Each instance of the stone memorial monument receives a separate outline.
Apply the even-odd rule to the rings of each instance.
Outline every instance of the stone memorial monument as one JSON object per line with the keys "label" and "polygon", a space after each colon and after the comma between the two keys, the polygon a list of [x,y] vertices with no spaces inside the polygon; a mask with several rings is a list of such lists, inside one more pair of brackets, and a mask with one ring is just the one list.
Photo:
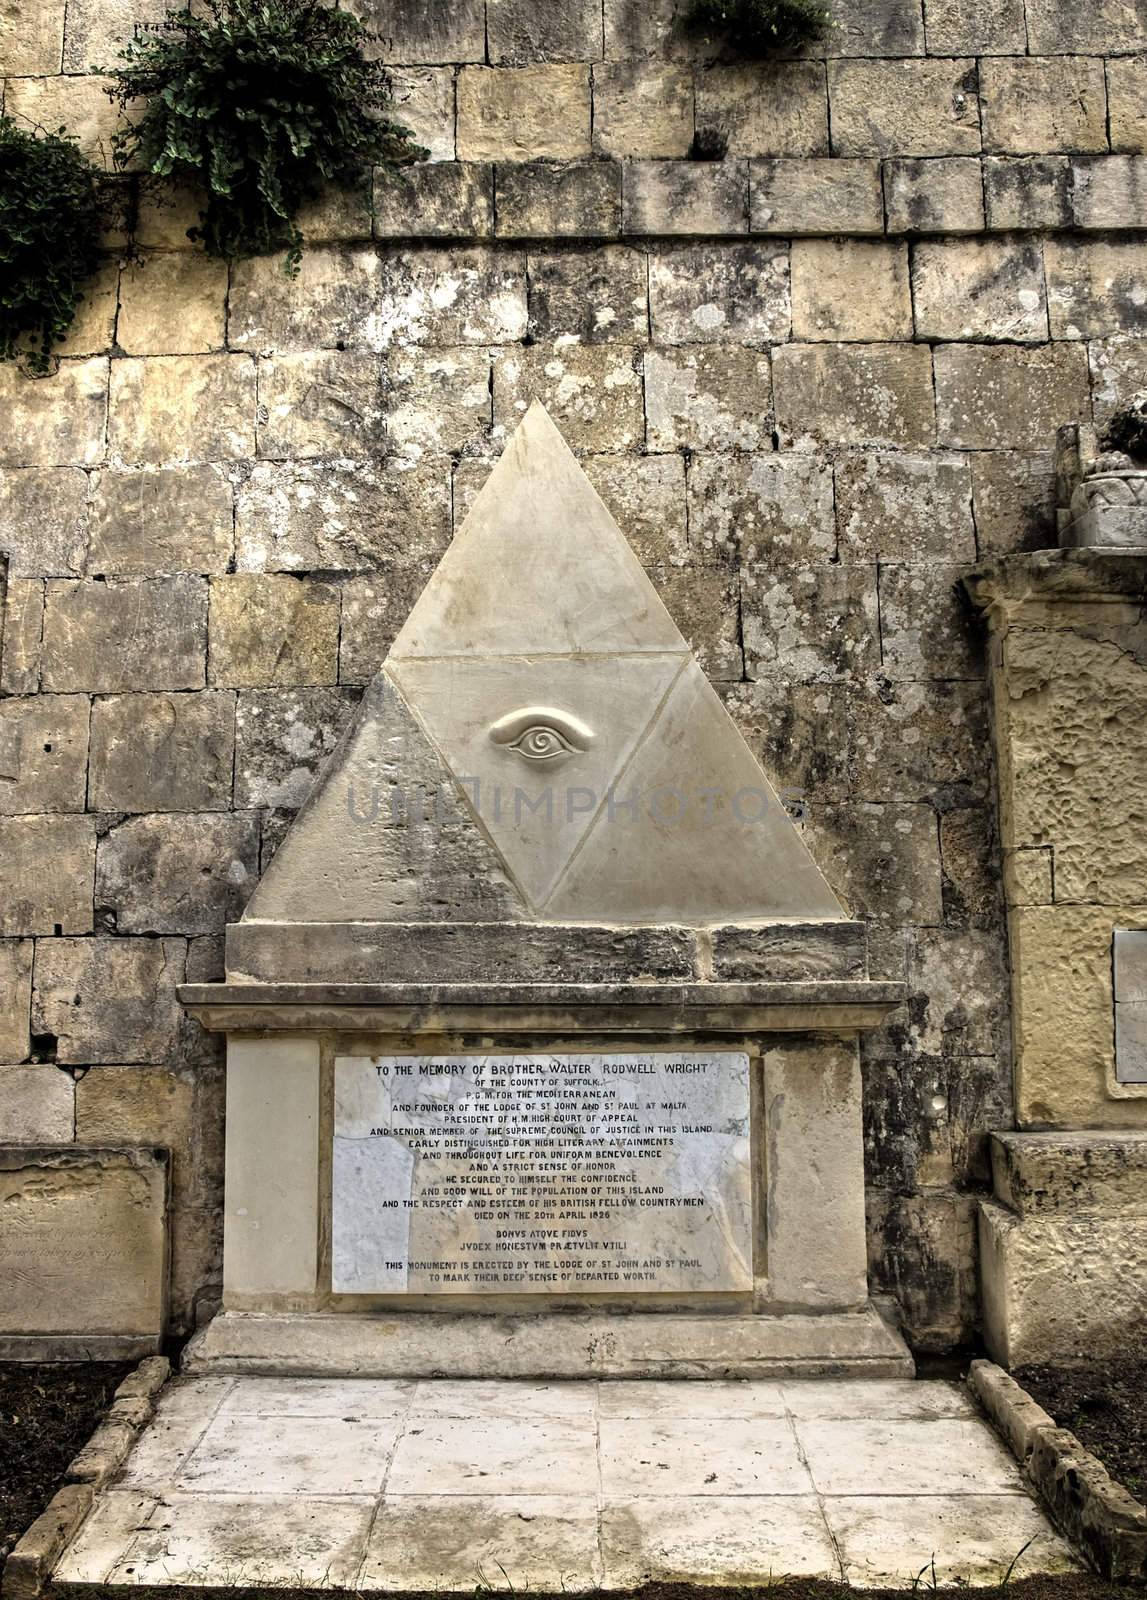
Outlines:
{"label": "stone memorial monument", "polygon": [[191,1345],[188,1368],[374,1374],[910,1373],[907,1347],[868,1300],[858,1031],[878,1024],[902,996],[898,985],[868,981],[863,923],[850,922],[630,548],[541,405],[529,410],[411,614],[348,731],[227,940],[227,982],[185,986],[182,1001],[206,1027],[228,1033],[224,1309]]}

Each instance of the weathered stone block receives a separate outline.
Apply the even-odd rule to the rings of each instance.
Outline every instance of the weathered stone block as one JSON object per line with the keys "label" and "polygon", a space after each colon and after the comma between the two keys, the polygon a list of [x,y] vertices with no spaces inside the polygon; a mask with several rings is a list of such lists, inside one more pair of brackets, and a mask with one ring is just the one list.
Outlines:
{"label": "weathered stone block", "polygon": [[625,234],[655,236],[732,234],[748,232],[748,165],[743,161],[700,162],[696,161],[643,160],[624,163],[624,228]]}
{"label": "weathered stone block", "polygon": [[991,742],[986,689],[982,681],[894,681],[853,688],[849,722],[857,771],[856,792],[871,800],[933,800],[942,805],[982,802],[990,793]]}
{"label": "weathered stone block", "polygon": [[791,315],[788,254],[780,246],[766,243],[737,243],[720,246],[706,245],[667,247],[650,258],[650,299],[654,339],[666,344],[739,342],[752,345],[778,342],[789,338]]}
{"label": "weathered stone block", "polygon": [[603,50],[603,30],[602,9],[599,0],[551,0],[541,9],[531,0],[487,0],[487,36],[489,61],[499,65],[518,66],[533,62],[578,62],[600,58]]}
{"label": "weathered stone block", "polygon": [[728,155],[735,157],[800,157],[823,156],[829,153],[828,104],[823,63],[816,61],[792,61],[713,67],[696,77],[696,126],[699,132],[717,134],[728,140]]}
{"label": "weathered stone block", "polygon": [[37,380],[25,375],[15,363],[0,364],[0,406],[7,424],[0,438],[0,466],[50,466],[60,464],[92,465],[102,459],[108,407],[108,359],[99,357],[86,360],[62,362],[55,374]]}
{"label": "weathered stone block", "polygon": [[3,610],[3,627],[0,631],[0,691],[6,695],[30,695],[38,692],[40,683],[40,662],[43,618],[44,584],[39,580],[9,580]]}
{"label": "weathered stone block", "polygon": [[163,1144],[173,1148],[175,1173],[178,1188],[180,1159],[192,1154],[187,1148],[193,1098],[189,1082],[169,1070],[141,1065],[126,1066],[96,1065],[76,1085],[76,1140],[94,1144]]}
{"label": "weathered stone block", "polygon": [[881,189],[880,164],[874,160],[831,159],[765,159],[750,161],[750,229],[755,234],[848,235],[881,234],[884,230],[884,204]]}
{"label": "weathered stone block", "polygon": [[198,464],[131,471],[101,471],[94,478],[88,569],[95,576],[149,576],[166,573],[209,573],[226,571],[231,558],[233,541],[233,489],[224,469],[216,465]]}
{"label": "weathered stone block", "polygon": [[621,170],[616,164],[598,161],[556,164],[543,162],[498,162],[495,171],[497,200],[495,232],[502,238],[612,238],[622,231]]}
{"label": "weathered stone block", "polygon": [[[392,117],[411,134],[414,142],[428,151],[428,162],[432,165],[453,161],[455,156],[455,127],[456,69],[452,66],[396,68],[390,72]],[[423,165],[399,170],[410,173],[427,170]],[[376,182],[385,177],[384,169],[376,169]]]}
{"label": "weathered stone block", "polygon": [[[0,1160],[0,1201],[6,1226],[0,1238],[0,1277],[21,1284],[21,1294],[5,1296],[0,1311],[0,1334],[71,1335],[81,1347],[83,1338],[110,1336],[156,1349],[165,1331],[167,1164],[165,1151],[55,1150],[31,1148],[6,1152]],[[67,1492],[91,1496],[88,1485],[71,1485]]]}
{"label": "weathered stone block", "polygon": [[1105,80],[1102,61],[1078,56],[1044,59],[1017,57],[985,59],[980,67],[985,151],[1036,154],[1060,151],[1094,151],[1107,149]]}
{"label": "weathered stone block", "polygon": [[447,465],[433,465],[415,470],[397,470],[385,464],[337,460],[272,463],[260,462],[237,492],[235,519],[236,563],[239,572],[365,572],[401,556],[409,560],[442,555],[450,538],[450,479]]}
{"label": "weathered stone block", "polygon": [[1071,190],[1071,163],[1065,155],[1021,157],[985,157],[983,164],[984,190],[988,228],[994,231],[1008,231],[1016,229],[1055,229],[1071,226],[1074,212]]}
{"label": "weathered stone block", "polygon": [[650,568],[649,575],[660,596],[709,679],[716,684],[743,680],[745,669],[738,620],[738,582],[736,573],[725,563],[713,564],[694,560],[687,565]]}
{"label": "weathered stone block", "polygon": [[527,327],[526,267],[524,254],[478,248],[471,250],[397,252],[383,256],[381,295],[374,298],[371,342],[373,348],[385,348],[392,344],[479,345],[513,342],[522,339]]}
{"label": "weathered stone block", "polygon": [[976,529],[972,514],[971,475],[966,457],[896,453],[845,456],[836,466],[836,509],[842,559],[852,562],[877,561],[938,562],[956,560],[973,562],[977,556]]}
{"label": "weathered stone block", "polygon": [[404,558],[383,563],[367,576],[351,579],[342,584],[342,617],[339,660],[339,683],[365,685],[375,676],[419,595],[431,576],[437,563],[434,557],[423,557],[413,562]]}
{"label": "weathered stone block", "polygon": [[860,675],[878,666],[880,656],[875,568],[832,566],[778,568],[747,565],[741,568],[740,598],[747,676],[754,679],[773,672],[812,682]]}
{"label": "weathered stone block", "polygon": [[813,806],[804,829],[807,843],[841,899],[855,917],[895,923],[930,924],[942,920],[941,869],[935,812],[925,805],[847,803]]}
{"label": "weathered stone block", "polygon": [[939,443],[960,448],[1036,450],[1049,447],[1064,417],[1085,415],[1089,400],[1087,365],[1082,347],[1062,344],[1036,347],[960,345],[938,346],[934,353]]}
{"label": "weathered stone block", "polygon": [[457,155],[461,160],[530,161],[546,159],[573,160],[591,155],[591,98],[588,66],[582,64],[529,66],[510,70],[475,66],[465,66],[459,74],[457,96]]}
{"label": "weathered stone block", "polygon": [[686,23],[691,0],[604,0],[606,56],[610,61],[668,56],[673,59],[690,59],[698,54],[699,44]]}
{"label": "weathered stone block", "polygon": [[203,687],[207,631],[207,587],[204,580],[189,574],[157,579],[115,578],[102,583],[50,579],[46,591],[41,682],[46,691],[66,693],[81,690],[108,693],[154,689],[191,689]]}
{"label": "weathered stone block", "polygon": [[[140,253],[123,268],[116,342],[129,355],[173,355],[220,350],[226,342],[227,264],[198,252]],[[178,304],[178,315],[172,315],[173,304]]]}
{"label": "weathered stone block", "polygon": [[181,1018],[174,988],[183,981],[186,947],[184,939],[84,939],[64,938],[45,941],[38,946],[33,995],[33,1032],[56,1035],[58,1060],[65,1064],[162,1062],[174,1046]]}
{"label": "weathered stone block", "polygon": [[376,36],[374,46],[382,60],[398,63],[428,63],[482,61],[486,58],[485,7],[482,0],[453,0],[449,6],[443,6],[439,0],[359,0],[358,13]]}
{"label": "weathered stone block", "polygon": [[70,1073],[53,1065],[0,1066],[0,1138],[7,1144],[71,1144],[74,1137],[74,1113],[75,1083]]}
{"label": "weathered stone block", "polygon": [[796,683],[787,678],[769,677],[728,687],[723,694],[727,709],[783,801],[799,817],[810,804],[847,796],[851,786],[852,770],[848,716],[850,687],[843,683]]}
{"label": "weathered stone block", "polygon": [[236,720],[235,803],[243,807],[271,807],[295,811],[303,803],[323,762],[337,744],[357,702],[358,695],[334,688],[245,692],[240,695]]}
{"label": "weathered stone block", "polygon": [[766,352],[732,346],[680,346],[661,351],[649,350],[645,357],[647,444],[653,451],[698,450],[757,450],[769,448],[772,429],[770,363]]}
{"label": "weathered stone block", "polygon": [[590,456],[583,464],[589,478],[643,564],[661,568],[686,562],[688,546],[684,459],[678,455],[622,456]]}
{"label": "weathered stone block", "polygon": [[1045,548],[1056,543],[1054,452],[991,452],[973,453],[971,460],[977,541],[980,557],[1022,550]]}
{"label": "weathered stone block", "polygon": [[258,877],[259,820],[251,814],[206,813],[189,816],[162,813],[131,818],[110,829],[100,840],[97,852],[95,896],[98,916],[105,930],[122,934],[221,934],[226,923],[237,920]]}
{"label": "weathered stone block", "polygon": [[1147,58],[1142,57],[1110,58],[1106,63],[1108,110],[1111,146],[1115,151],[1147,152]]}
{"label": "weathered stone block", "polygon": [[667,62],[610,62],[596,65],[593,70],[593,153],[623,159],[687,156],[694,137],[694,92],[692,72],[682,66]]}
{"label": "weathered stone block", "polygon": [[922,156],[971,154],[981,150],[976,65],[972,59],[880,61],[846,60],[829,62],[828,75],[834,153],[844,156]]}
{"label": "weathered stone block", "polygon": [[[92,929],[92,892],[95,850],[94,818],[76,815],[22,816],[0,819],[0,937],[6,938],[37,934],[86,933]],[[33,1026],[33,1032],[47,1031]]]}
{"label": "weathered stone block", "polygon": [[909,285],[907,245],[893,243],[827,239],[795,239],[791,250],[793,338],[805,340],[868,341],[910,339],[912,331],[912,306]]}
{"label": "weathered stone block", "polygon": [[0,1061],[7,1063],[22,1063],[31,1054],[30,1025],[30,1009],[33,951],[33,942],[29,939],[0,940]]}
{"label": "weathered stone block", "polygon": [[821,47],[828,55],[886,57],[923,55],[925,48],[924,24],[920,0],[838,0],[833,10],[834,26]]}
{"label": "weathered stone block", "polygon": [[709,557],[739,557],[742,561],[805,567],[836,559],[836,536],[833,512],[833,476],[830,464],[810,456],[763,454],[747,456],[696,455],[689,467],[689,543]]}
{"label": "weathered stone block", "polygon": [[932,677],[949,679],[982,677],[985,669],[979,628],[966,599],[961,580],[967,569],[951,566],[919,566],[894,561],[880,565],[881,669],[891,677]]}
{"label": "weathered stone block", "polygon": [[1141,335],[1147,331],[1147,292],[1144,288],[1144,269],[1147,264],[1147,245],[1135,240],[1065,240],[1049,240],[1045,249],[1049,312],[1053,337],[1067,339],[1108,336],[1118,333]]}
{"label": "weathered stone block", "polygon": [[1028,47],[1023,0],[929,0],[927,12],[927,47],[930,54],[942,56],[1013,54],[1023,55]]}
{"label": "weathered stone block", "polygon": [[1141,229],[1147,226],[1147,159],[1137,155],[1078,156],[1071,162],[1071,190],[1073,219],[1077,227],[1089,231],[1109,229]]}
{"label": "weathered stone block", "polygon": [[345,458],[381,455],[387,426],[380,356],[367,352],[316,351],[287,353],[258,360],[257,446],[260,457],[276,459],[334,456]]}
{"label": "weathered stone block", "polygon": [[1091,378],[1094,422],[1101,435],[1110,425],[1114,412],[1129,403],[1139,391],[1147,387],[1147,340],[1114,338],[1091,343],[1088,348]]}
{"label": "weathered stone block", "polygon": [[491,163],[443,161],[400,169],[393,173],[378,168],[374,190],[374,231],[377,238],[434,237],[489,238],[494,232],[494,169]]}
{"label": "weathered stone block", "polygon": [[1003,932],[918,927],[914,930],[910,972],[914,1040],[921,1052],[931,1055],[987,1056],[1000,1052],[1007,1046],[1007,958]]}
{"label": "weathered stone block", "polygon": [[382,266],[376,249],[359,246],[348,248],[316,248],[304,251],[297,277],[286,276],[277,257],[259,257],[232,265],[227,338],[231,347],[262,352],[347,348],[379,349],[386,341],[386,328],[381,324]]}
{"label": "weathered stone block", "polygon": [[940,817],[940,845],[944,879],[944,916],[948,925],[990,928],[1000,926],[1003,912],[997,839],[992,811],[985,807],[970,807],[947,812]]}
{"label": "weathered stone block", "polygon": [[572,449],[599,452],[633,449],[641,443],[645,432],[640,357],[629,347],[599,345],[582,348],[570,346],[555,350],[537,346],[502,353],[494,365],[494,425],[511,432],[534,399],[541,400]]}
{"label": "weathered stone block", "polygon": [[1003,852],[1003,884],[1009,909],[1014,906],[1049,905],[1054,902],[1053,869],[1053,847],[1022,847]]}
{"label": "weathered stone block", "polygon": [[935,403],[933,398],[931,352],[924,346],[881,344],[877,345],[790,345],[776,352],[773,363],[774,395],[778,426],[784,448],[814,449],[818,442],[834,445],[864,445],[909,448],[931,446],[935,441]]}
{"label": "weathered stone block", "polygon": [[37,4],[34,0],[5,0],[0,9],[0,56],[6,72],[18,77],[55,74],[60,71],[63,46],[64,16],[62,10]]}
{"label": "weathered stone block", "polygon": [[[164,21],[164,8],[160,0],[142,0],[138,6],[124,4],[124,0],[79,0],[67,13],[62,71],[69,74],[81,74],[107,70],[115,64],[118,53],[142,28],[155,27]],[[61,71],[58,61],[51,71]]]}
{"label": "weathered stone block", "polygon": [[1137,5],[1127,5],[1121,0],[1099,0],[1085,12],[1078,13],[1062,0],[1027,0],[1028,47],[1032,54],[1120,54],[1147,49],[1147,21]]}
{"label": "weathered stone block", "polygon": [[917,337],[938,340],[985,339],[1023,341],[1047,340],[1048,328],[1041,250],[1036,243],[983,239],[972,241],[922,241],[913,250],[912,291]]}
{"label": "weathered stone block", "polygon": [[372,206],[373,181],[369,178],[363,178],[348,185],[332,184],[315,199],[306,203],[301,207],[296,220],[307,246],[323,244],[356,242],[371,239],[373,229]]}
{"label": "weathered stone block", "polygon": [[0,774],[0,814],[14,814],[84,811],[85,803],[88,732],[90,708],[87,696],[51,695],[0,699],[0,748],[8,752]]}
{"label": "weathered stone block", "polygon": [[337,589],[327,584],[280,575],[237,574],[211,579],[211,594],[208,677],[212,687],[260,687],[331,683],[336,682],[339,623],[339,597]]}
{"label": "weathered stone block", "polygon": [[256,393],[254,361],[243,354],[125,358],[113,363],[110,392],[109,447],[112,455],[129,464],[158,464],[199,459],[230,460],[254,456]]}
{"label": "weathered stone block", "polygon": [[939,157],[927,159],[906,158],[886,161],[883,168],[888,232],[893,233],[938,233],[949,234],[978,233],[984,229],[984,207],[981,162],[973,157]]}
{"label": "weathered stone block", "polygon": [[90,804],[97,810],[137,812],[229,809],[231,801],[235,698],[231,693],[119,695],[97,700],[93,705],[91,736]]}
{"label": "weathered stone block", "polygon": [[114,167],[112,138],[123,124],[122,113],[106,92],[112,81],[104,76],[11,77],[6,81],[5,114],[44,128],[56,129],[66,125],[82,151],[96,165],[110,172]]}
{"label": "weathered stone block", "polygon": [[608,246],[593,250],[560,250],[531,253],[529,260],[529,336],[540,342],[574,341],[583,344],[631,342],[646,338],[648,327],[648,260],[644,253],[628,246]]}
{"label": "weathered stone block", "polygon": [[88,541],[88,476],[77,467],[0,470],[0,546],[9,554],[9,578],[36,578],[48,576],[78,576],[83,573]]}
{"label": "weathered stone block", "polygon": [[56,354],[62,358],[102,355],[109,352],[115,340],[120,278],[120,263],[118,259],[104,260],[98,264],[94,272],[85,283],[75,316],[64,339],[54,347]]}

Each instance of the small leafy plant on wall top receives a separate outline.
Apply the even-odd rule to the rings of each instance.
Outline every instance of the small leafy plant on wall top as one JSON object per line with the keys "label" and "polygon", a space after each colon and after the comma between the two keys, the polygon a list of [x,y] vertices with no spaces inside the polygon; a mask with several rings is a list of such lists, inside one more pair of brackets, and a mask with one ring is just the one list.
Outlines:
{"label": "small leafy plant on wall top", "polygon": [[64,132],[26,131],[9,117],[0,117],[0,360],[23,356],[30,370],[41,375],[50,369],[52,347],[66,335],[82,296],[82,284],[97,266],[101,225],[101,209],[96,170]]}
{"label": "small leafy plant on wall top", "polygon": [[709,29],[723,34],[734,49],[746,56],[763,57],[821,40],[833,24],[830,9],[822,0],[695,0],[688,17],[693,27]]}
{"label": "small leafy plant on wall top", "polygon": [[211,0],[203,15],[181,10],[170,14],[162,29],[134,40],[121,54],[112,95],[124,106],[142,99],[143,113],[115,137],[117,161],[158,177],[192,184],[208,196],[197,233],[209,255],[239,259],[286,250],[288,270],[297,271],[303,241],[296,219],[304,203],[317,199],[327,185],[349,185],[365,179],[374,165],[404,166],[427,156],[406,130],[388,119],[389,79],[381,64],[366,59],[362,48],[370,36],[350,13],[312,0]]}

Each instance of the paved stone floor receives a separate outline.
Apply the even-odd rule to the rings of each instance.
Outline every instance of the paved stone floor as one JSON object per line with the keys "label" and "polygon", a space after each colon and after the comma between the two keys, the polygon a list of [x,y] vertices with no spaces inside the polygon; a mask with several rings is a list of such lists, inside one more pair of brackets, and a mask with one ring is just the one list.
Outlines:
{"label": "paved stone floor", "polygon": [[1015,1575],[1071,1568],[1074,1560],[1023,1487],[1017,1467],[959,1385],[943,1382],[574,1382],[322,1380],[212,1376],[171,1385],[118,1482],[106,1490],[55,1574],[57,1583],[290,1585],[376,1589],[618,1589],[656,1578],[739,1584],[813,1573],[868,1585],[922,1581],[952,1582],[995,1583],[1018,1556]]}

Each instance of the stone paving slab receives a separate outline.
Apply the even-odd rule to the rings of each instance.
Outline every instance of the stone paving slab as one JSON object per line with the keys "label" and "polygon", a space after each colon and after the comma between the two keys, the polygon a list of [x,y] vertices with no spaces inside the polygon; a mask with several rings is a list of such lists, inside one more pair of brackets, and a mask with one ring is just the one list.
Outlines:
{"label": "stone paving slab", "polygon": [[1077,1563],[1026,1490],[1016,1465],[959,1384],[934,1381],[576,1381],[566,1382],[320,1379],[211,1376],[169,1385],[117,1484],[106,1489],[53,1575],[55,1585],[248,1587],[472,1592],[479,1587],[541,1591],[620,1590],[657,1579],[747,1585],[795,1575],[842,1578],[859,1585],[910,1585],[921,1573],[942,1583],[997,1584],[1014,1560],[1016,1575],[1073,1570]]}

